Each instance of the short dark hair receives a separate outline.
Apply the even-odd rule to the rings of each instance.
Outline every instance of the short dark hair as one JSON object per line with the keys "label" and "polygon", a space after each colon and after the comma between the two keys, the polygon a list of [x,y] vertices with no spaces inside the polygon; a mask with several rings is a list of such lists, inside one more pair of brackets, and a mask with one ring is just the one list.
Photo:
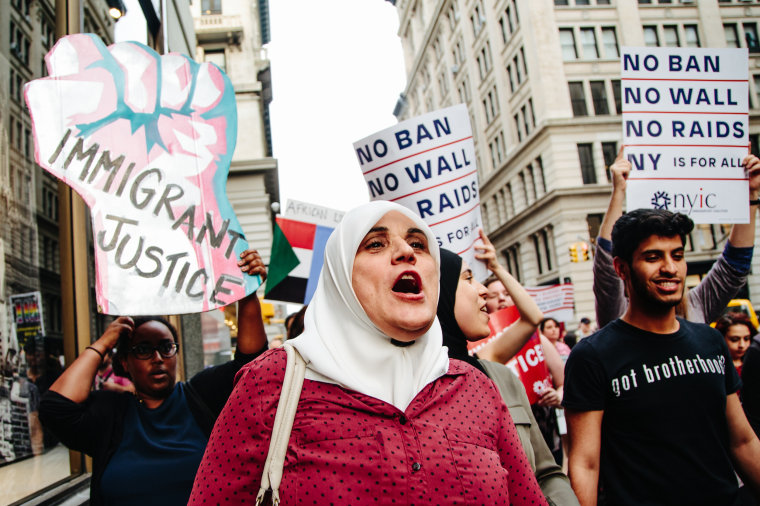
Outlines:
{"label": "short dark hair", "polygon": [[634,251],[644,240],[654,235],[665,237],[679,236],[684,245],[686,236],[694,227],[693,221],[686,215],[661,209],[636,209],[625,214],[619,218],[613,226],[612,235],[612,257],[619,257],[627,263],[631,264]]}
{"label": "short dark hair", "polygon": [[588,324],[587,325],[591,323],[590,319],[587,317],[583,317],[580,319],[580,323],[584,324]]}
{"label": "short dark hair", "polygon": [[559,323],[555,318],[551,317],[545,317],[539,324],[539,328],[541,332],[543,332],[546,324],[549,321],[553,321],[557,327],[559,327]]}
{"label": "short dark hair", "polygon": [[[112,367],[116,375],[131,379],[129,374],[122,366],[121,359],[126,357],[130,348],[130,342],[134,333],[122,333],[117,342],[115,354],[113,358]],[[159,322],[168,328],[173,338],[174,342],[178,344],[178,334],[176,328],[166,319],[160,316],[137,316],[133,318],[135,331],[143,324],[153,321]]]}
{"label": "short dark hair", "polygon": [[731,326],[736,325],[745,325],[748,329],[752,338],[757,332],[753,324],[747,315],[741,312],[729,312],[719,318],[716,323],[715,328],[725,337],[726,334]]}
{"label": "short dark hair", "polygon": [[483,283],[483,285],[487,288],[489,284],[490,284],[496,281],[500,281],[500,279],[495,274],[491,274]]}

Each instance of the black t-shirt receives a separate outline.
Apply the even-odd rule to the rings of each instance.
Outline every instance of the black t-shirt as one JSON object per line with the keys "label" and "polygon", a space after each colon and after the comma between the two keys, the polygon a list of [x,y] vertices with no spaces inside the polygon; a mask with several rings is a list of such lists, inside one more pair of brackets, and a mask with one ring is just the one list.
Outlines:
{"label": "black t-shirt", "polygon": [[563,406],[578,411],[603,410],[600,464],[600,485],[609,505],[731,505],[737,502],[737,482],[730,458],[727,423],[725,415],[727,395],[739,390],[740,381],[730,358],[727,347],[720,333],[708,326],[679,319],[680,329],[674,334],[656,334],[641,330],[618,319],[575,346],[566,364]]}

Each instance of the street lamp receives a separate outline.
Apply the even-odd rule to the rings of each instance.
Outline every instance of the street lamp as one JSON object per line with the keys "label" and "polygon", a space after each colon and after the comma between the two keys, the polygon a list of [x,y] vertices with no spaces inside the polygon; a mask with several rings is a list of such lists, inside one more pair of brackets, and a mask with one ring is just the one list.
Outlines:
{"label": "street lamp", "polygon": [[105,0],[109,8],[109,15],[115,20],[119,19],[126,14],[127,10],[122,0]]}

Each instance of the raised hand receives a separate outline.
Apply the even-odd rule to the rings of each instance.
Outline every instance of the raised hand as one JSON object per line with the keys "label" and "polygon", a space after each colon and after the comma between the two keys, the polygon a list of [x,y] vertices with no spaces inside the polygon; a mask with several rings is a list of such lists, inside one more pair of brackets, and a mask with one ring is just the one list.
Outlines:
{"label": "raised hand", "polygon": [[95,243],[98,303],[102,312],[116,314],[185,313],[222,307],[254,291],[261,282],[259,276],[243,276],[236,261],[248,247],[226,194],[226,180],[238,130],[234,93],[228,78],[214,64],[199,64],[180,54],[161,56],[138,42],[120,43],[107,47],[93,34],[79,34],[62,38],[45,58],[50,77],[29,82],[24,93],[33,119],[36,161],[79,193],[90,207]]}

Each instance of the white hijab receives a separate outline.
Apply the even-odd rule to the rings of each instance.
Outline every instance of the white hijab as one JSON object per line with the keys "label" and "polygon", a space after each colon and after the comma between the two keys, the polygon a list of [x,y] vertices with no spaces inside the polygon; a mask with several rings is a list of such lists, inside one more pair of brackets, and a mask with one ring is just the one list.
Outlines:
{"label": "white hijab", "polygon": [[324,263],[315,293],[305,314],[304,333],[290,342],[307,361],[306,379],[335,384],[387,402],[403,411],[426,385],[445,374],[448,369],[448,354],[442,343],[442,333],[437,317],[429,330],[409,346],[401,347],[392,344],[390,338],[379,330],[364,311],[352,288],[352,275],[353,263],[360,243],[369,230],[388,212],[395,210],[409,217],[427,235],[430,251],[439,270],[440,261],[437,241],[429,227],[414,213],[400,205],[385,201],[377,201],[357,207],[347,213],[326,244]]}

